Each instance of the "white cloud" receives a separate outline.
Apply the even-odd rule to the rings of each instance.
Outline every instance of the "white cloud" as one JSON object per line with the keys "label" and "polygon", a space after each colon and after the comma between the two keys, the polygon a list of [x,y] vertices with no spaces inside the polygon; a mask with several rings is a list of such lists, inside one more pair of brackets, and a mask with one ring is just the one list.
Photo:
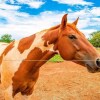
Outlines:
{"label": "white cloud", "polygon": [[[16,4],[14,3],[19,4],[27,4],[29,7],[37,9],[41,7],[45,2],[44,2],[41,0],[16,0],[16,3],[15,0],[9,0],[10,3],[12,4]],[[8,0],[5,0],[5,2],[9,2],[8,1]]]}
{"label": "white cloud", "polygon": [[13,4],[14,4],[14,0],[7,0],[5,1],[9,1]]}
{"label": "white cloud", "polygon": [[11,5],[3,3],[0,3],[0,9],[11,10],[16,10],[20,9],[20,6]]}
{"label": "white cloud", "polygon": [[[7,24],[9,25],[4,25],[6,26],[2,25],[0,27],[0,35],[7,34],[11,34],[14,39],[19,39],[23,37],[31,35],[33,32],[34,34],[34,30],[32,25],[19,25],[11,24]],[[36,28],[37,30],[37,27],[33,27]],[[35,31],[36,31],[36,30],[35,29]]]}
{"label": "white cloud", "polygon": [[[4,25],[5,24],[0,24],[0,34],[4,34],[6,33],[11,34],[14,38],[18,39],[23,37],[28,36],[44,29],[51,27],[60,23],[61,21],[61,19],[65,12],[53,11],[47,11],[43,12],[38,15],[30,15],[27,13],[22,12],[18,12],[18,10],[8,9],[2,10],[4,9],[0,9],[0,17],[5,18],[7,20],[8,24]],[[77,27],[88,37],[89,36],[88,34],[94,31],[98,31],[95,28],[96,25],[100,26],[100,19],[96,17],[99,15],[95,13],[97,12],[94,12],[94,10],[98,11],[99,7],[94,7],[90,9],[88,8],[86,8],[82,10],[73,12],[70,8],[68,11],[69,11],[68,18],[68,22],[72,22],[78,17],[80,17],[80,19]],[[94,26],[94,29],[87,29],[87,27],[91,27],[89,26]]]}
{"label": "white cloud", "polygon": [[87,2],[84,0],[53,0],[51,1],[55,1],[59,3],[71,5],[84,5],[82,6],[87,5],[93,5],[93,3],[91,2]]}
{"label": "white cloud", "polygon": [[[35,16],[31,16],[26,13],[20,13],[20,15],[22,16],[18,17],[19,15],[19,12],[16,11],[15,13],[13,12],[6,12],[5,14],[3,13],[5,18],[7,19],[9,23],[5,25],[2,25],[1,23],[0,28],[0,33],[2,34],[6,33],[10,34],[15,38],[17,39],[20,38],[27,36],[28,36],[35,33],[36,32],[38,32],[45,29],[58,24],[59,23],[60,23],[62,15],[63,17],[64,12],[60,13],[61,12],[54,12],[48,11],[40,13],[40,15]],[[14,13],[12,17],[11,14],[11,13]],[[17,14],[18,16],[16,16]],[[7,15],[9,16],[6,16]]]}
{"label": "white cloud", "polygon": [[44,3],[45,2],[39,1],[35,1],[27,3],[31,8],[36,8],[37,9],[41,7]]}
{"label": "white cloud", "polygon": [[90,13],[94,15],[95,16],[100,16],[100,7],[93,7]]}
{"label": "white cloud", "polygon": [[[74,12],[69,12],[68,19],[69,17],[70,21],[75,20],[75,18],[79,17],[79,19],[80,19],[78,23],[78,27],[81,29],[89,27],[94,26],[94,28],[98,26],[100,27],[100,18],[97,17],[100,16],[100,13],[96,12],[97,11],[99,11],[100,9],[100,7],[94,7],[90,9],[88,8],[86,8],[82,10]],[[95,13],[94,11],[95,10]]]}
{"label": "white cloud", "polygon": [[87,38],[89,38],[91,33],[97,31],[96,29],[86,29],[82,30],[81,28],[81,30]]}
{"label": "white cloud", "polygon": [[72,9],[68,8],[70,9],[67,9],[68,12],[72,12]]}
{"label": "white cloud", "polygon": [[45,2],[44,2],[41,0],[17,0],[18,3],[26,4],[30,6],[32,8],[33,8],[37,9],[41,7]]}

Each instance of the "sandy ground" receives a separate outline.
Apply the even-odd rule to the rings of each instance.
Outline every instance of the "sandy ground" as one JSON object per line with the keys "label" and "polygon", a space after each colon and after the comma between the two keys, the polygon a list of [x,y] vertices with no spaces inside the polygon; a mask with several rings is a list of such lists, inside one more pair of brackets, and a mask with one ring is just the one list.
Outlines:
{"label": "sandy ground", "polygon": [[[100,100],[100,73],[89,73],[86,68],[80,65],[67,61],[69,62],[55,63],[47,63],[43,66],[41,67],[40,72],[40,76],[35,86],[35,89],[32,96],[31,95],[30,100]],[[0,100],[4,100],[3,95],[2,86],[0,89]],[[18,100],[20,99],[15,99]]]}

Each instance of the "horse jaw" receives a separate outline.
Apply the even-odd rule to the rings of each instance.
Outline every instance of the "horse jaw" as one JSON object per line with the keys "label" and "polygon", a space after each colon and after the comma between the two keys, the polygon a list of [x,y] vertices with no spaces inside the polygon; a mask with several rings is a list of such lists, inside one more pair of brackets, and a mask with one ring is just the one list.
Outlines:
{"label": "horse jaw", "polygon": [[88,71],[92,73],[99,72],[100,72],[100,68],[97,67],[95,63],[95,60],[89,59],[89,57],[85,54],[79,51],[79,52],[76,53],[72,61],[85,67],[87,67]]}

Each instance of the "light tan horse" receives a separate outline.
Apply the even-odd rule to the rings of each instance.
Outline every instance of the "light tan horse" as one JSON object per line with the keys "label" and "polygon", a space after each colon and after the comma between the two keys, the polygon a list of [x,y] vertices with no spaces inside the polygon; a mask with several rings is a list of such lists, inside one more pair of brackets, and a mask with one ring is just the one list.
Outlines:
{"label": "light tan horse", "polygon": [[[0,56],[2,54],[4,50],[8,45],[8,43],[0,42]],[[0,75],[0,83],[1,81],[1,73]],[[0,73],[1,71],[1,66],[0,68]]]}
{"label": "light tan horse", "polygon": [[8,43],[0,42],[0,55],[1,55],[6,47],[7,47]]}
{"label": "light tan horse", "polygon": [[95,48],[91,45],[85,37],[83,33],[78,30],[76,26],[78,21],[78,19],[72,23],[67,23],[67,14],[65,14],[62,19],[61,24],[51,28],[32,35],[28,37],[23,38],[19,41],[10,43],[7,47],[3,52],[0,58],[1,62],[1,69],[2,67],[1,74],[1,83],[3,86],[5,90],[5,99],[8,100],[13,100],[14,96],[18,93],[20,92],[23,95],[31,95],[34,89],[34,86],[38,78],[39,74],[39,68],[45,63],[52,57],[57,53],[59,53],[62,57],[63,59],[68,60],[77,60],[77,62],[81,62],[86,65],[87,65],[88,70],[92,72],[96,72],[99,70],[100,66],[100,57],[98,53]]}

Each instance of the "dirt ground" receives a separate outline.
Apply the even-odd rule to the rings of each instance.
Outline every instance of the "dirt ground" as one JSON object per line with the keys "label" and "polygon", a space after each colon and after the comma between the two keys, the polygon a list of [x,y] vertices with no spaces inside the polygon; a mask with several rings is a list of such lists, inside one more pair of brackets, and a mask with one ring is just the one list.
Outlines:
{"label": "dirt ground", "polygon": [[[67,62],[55,63],[50,63],[50,62],[45,64],[45,65],[41,67],[40,72],[40,76],[35,86],[35,88],[33,94],[30,98],[30,100],[100,100],[100,73],[89,73],[86,68],[80,65],[76,64],[72,62],[66,61]],[[4,100],[3,95],[2,88],[0,88],[0,100]],[[18,100],[20,99],[15,99]]]}

